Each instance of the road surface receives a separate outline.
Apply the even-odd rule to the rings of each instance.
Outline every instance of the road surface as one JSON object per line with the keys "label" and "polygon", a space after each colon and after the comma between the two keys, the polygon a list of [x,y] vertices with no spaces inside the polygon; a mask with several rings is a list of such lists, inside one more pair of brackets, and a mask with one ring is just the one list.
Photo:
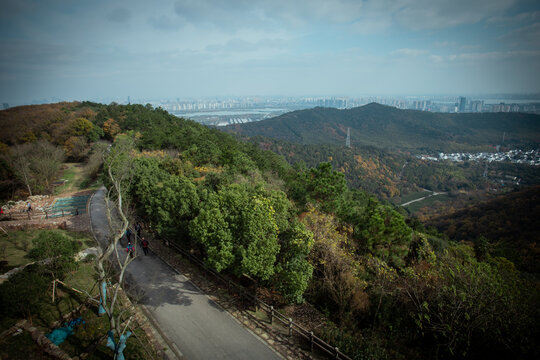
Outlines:
{"label": "road surface", "polygon": [[[270,348],[260,339],[237,322],[232,316],[222,309],[207,296],[199,291],[185,276],[178,274],[151,252],[145,257],[142,251],[138,251],[138,256],[128,267],[126,280],[140,297],[139,301],[146,309],[172,349],[188,360],[207,359],[252,359],[269,360],[282,358]],[[97,239],[104,248],[109,229],[105,213],[104,187],[95,193],[90,203],[90,213],[92,221],[92,228]]]}
{"label": "road surface", "polygon": [[[448,193],[444,192],[442,192],[438,193],[433,191],[432,194],[407,202],[400,205],[398,206],[407,206],[415,202],[421,201],[429,197],[440,195],[444,195]],[[431,190],[423,189],[423,190],[428,192]]]}

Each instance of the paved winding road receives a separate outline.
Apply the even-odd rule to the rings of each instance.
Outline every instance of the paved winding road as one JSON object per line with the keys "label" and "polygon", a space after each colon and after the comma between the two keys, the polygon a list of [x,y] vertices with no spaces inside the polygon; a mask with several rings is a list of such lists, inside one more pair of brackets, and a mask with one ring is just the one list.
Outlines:
{"label": "paved winding road", "polygon": [[[126,279],[130,286],[134,288],[141,297],[140,303],[146,308],[153,320],[167,339],[171,348],[188,360],[205,359],[281,359],[281,357],[271,349],[261,340],[242,326],[208,297],[195,287],[186,277],[175,272],[151,252],[148,256],[144,256],[140,250],[138,257],[128,267]],[[95,193],[90,204],[90,210],[93,231],[101,246],[105,245],[109,229],[104,209],[104,187]]]}

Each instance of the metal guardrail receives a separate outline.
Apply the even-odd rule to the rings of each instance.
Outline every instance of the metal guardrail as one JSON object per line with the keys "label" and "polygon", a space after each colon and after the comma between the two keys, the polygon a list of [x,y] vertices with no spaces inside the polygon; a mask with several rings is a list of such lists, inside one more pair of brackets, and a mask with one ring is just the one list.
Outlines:
{"label": "metal guardrail", "polygon": [[172,242],[168,242],[169,245],[210,274],[217,280],[226,285],[229,293],[235,289],[242,297],[267,313],[269,317],[271,325],[275,319],[288,328],[288,335],[292,336],[293,332],[299,335],[308,341],[310,345],[310,351],[313,352],[316,347],[335,359],[353,360],[350,357],[343,353],[336,347],[329,344],[320,338],[314,335],[313,331],[309,331],[301,326],[295,323],[291,318],[287,318],[285,315],[274,309],[274,307],[267,304],[246,290],[245,287],[225,278],[213,269],[209,267],[202,261],[184,249]]}

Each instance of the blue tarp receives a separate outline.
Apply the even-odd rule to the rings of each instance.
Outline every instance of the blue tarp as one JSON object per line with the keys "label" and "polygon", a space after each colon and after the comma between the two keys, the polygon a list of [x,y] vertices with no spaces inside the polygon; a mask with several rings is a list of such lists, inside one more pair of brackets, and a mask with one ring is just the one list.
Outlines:
{"label": "blue tarp", "polygon": [[53,343],[58,346],[64,342],[66,338],[74,332],[74,328],[80,324],[85,322],[80,317],[71,321],[66,323],[64,327],[58,328],[54,330],[50,333],[45,336]]}

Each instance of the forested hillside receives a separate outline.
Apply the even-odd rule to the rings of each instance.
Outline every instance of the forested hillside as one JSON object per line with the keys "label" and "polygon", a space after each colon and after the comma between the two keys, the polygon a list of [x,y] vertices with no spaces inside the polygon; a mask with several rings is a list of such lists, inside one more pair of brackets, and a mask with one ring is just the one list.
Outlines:
{"label": "forested hillside", "polygon": [[446,233],[452,239],[458,241],[463,240],[473,242],[478,250],[483,252],[484,257],[488,254],[507,257],[528,272],[540,275],[540,235],[538,226],[540,217],[540,187],[537,186],[503,195],[491,200],[467,207],[453,213],[431,218],[428,223],[435,226]]}
{"label": "forested hillside", "polygon": [[[233,136],[172,115],[151,106],[83,103],[63,107],[68,115],[84,112],[101,139],[113,142],[107,160],[122,166],[124,198],[140,220],[158,236],[188,249],[217,271],[237,276],[248,275],[261,286],[278,293],[276,307],[308,300],[326,316],[329,322],[317,328],[317,333],[355,359],[498,358],[527,358],[540,355],[537,342],[540,320],[537,306],[539,293],[537,283],[518,272],[510,261],[498,254],[483,253],[464,243],[449,241],[435,231],[427,232],[419,222],[406,218],[393,206],[379,201],[371,194],[348,186],[344,174],[327,162],[293,168],[282,156],[260,148],[259,143],[240,142]],[[47,139],[51,131],[47,125],[40,130],[32,129],[36,138]],[[393,173],[401,164],[397,161],[385,165]],[[378,168],[382,166],[369,158],[368,166]],[[28,139],[19,139],[5,144],[33,141]],[[14,145],[4,150],[9,157]],[[8,117],[7,123],[16,122],[16,118]],[[346,154],[352,162],[356,154]],[[60,144],[53,136],[50,141]]]}
{"label": "forested hillside", "polygon": [[529,186],[540,183],[540,167],[523,164],[516,164],[501,162],[491,162],[486,173],[486,162],[467,162],[435,161],[423,160],[402,152],[393,152],[372,146],[356,146],[349,148],[342,145],[319,144],[300,144],[258,136],[245,140],[257,144],[260,148],[270,150],[284,157],[289,163],[297,168],[317,166],[321,162],[329,162],[336,169],[344,174],[349,185],[353,188],[361,189],[376,195],[382,199],[388,199],[397,204],[402,203],[403,196],[409,193],[418,191],[422,188],[440,192],[451,192],[453,197],[458,192],[472,192],[477,190],[498,189],[504,191],[514,183],[508,179],[519,178],[521,186]]}
{"label": "forested hillside", "polygon": [[352,146],[372,145],[381,148],[415,152],[425,152],[478,151],[487,149],[502,142],[503,133],[506,133],[505,144],[514,147],[537,147],[540,142],[540,115],[513,113],[448,114],[399,109],[374,103],[360,107],[342,110],[331,108],[316,108],[291,112],[274,118],[257,122],[227,126],[226,131],[252,136],[260,135],[302,144],[345,144],[347,128],[350,128]]}

